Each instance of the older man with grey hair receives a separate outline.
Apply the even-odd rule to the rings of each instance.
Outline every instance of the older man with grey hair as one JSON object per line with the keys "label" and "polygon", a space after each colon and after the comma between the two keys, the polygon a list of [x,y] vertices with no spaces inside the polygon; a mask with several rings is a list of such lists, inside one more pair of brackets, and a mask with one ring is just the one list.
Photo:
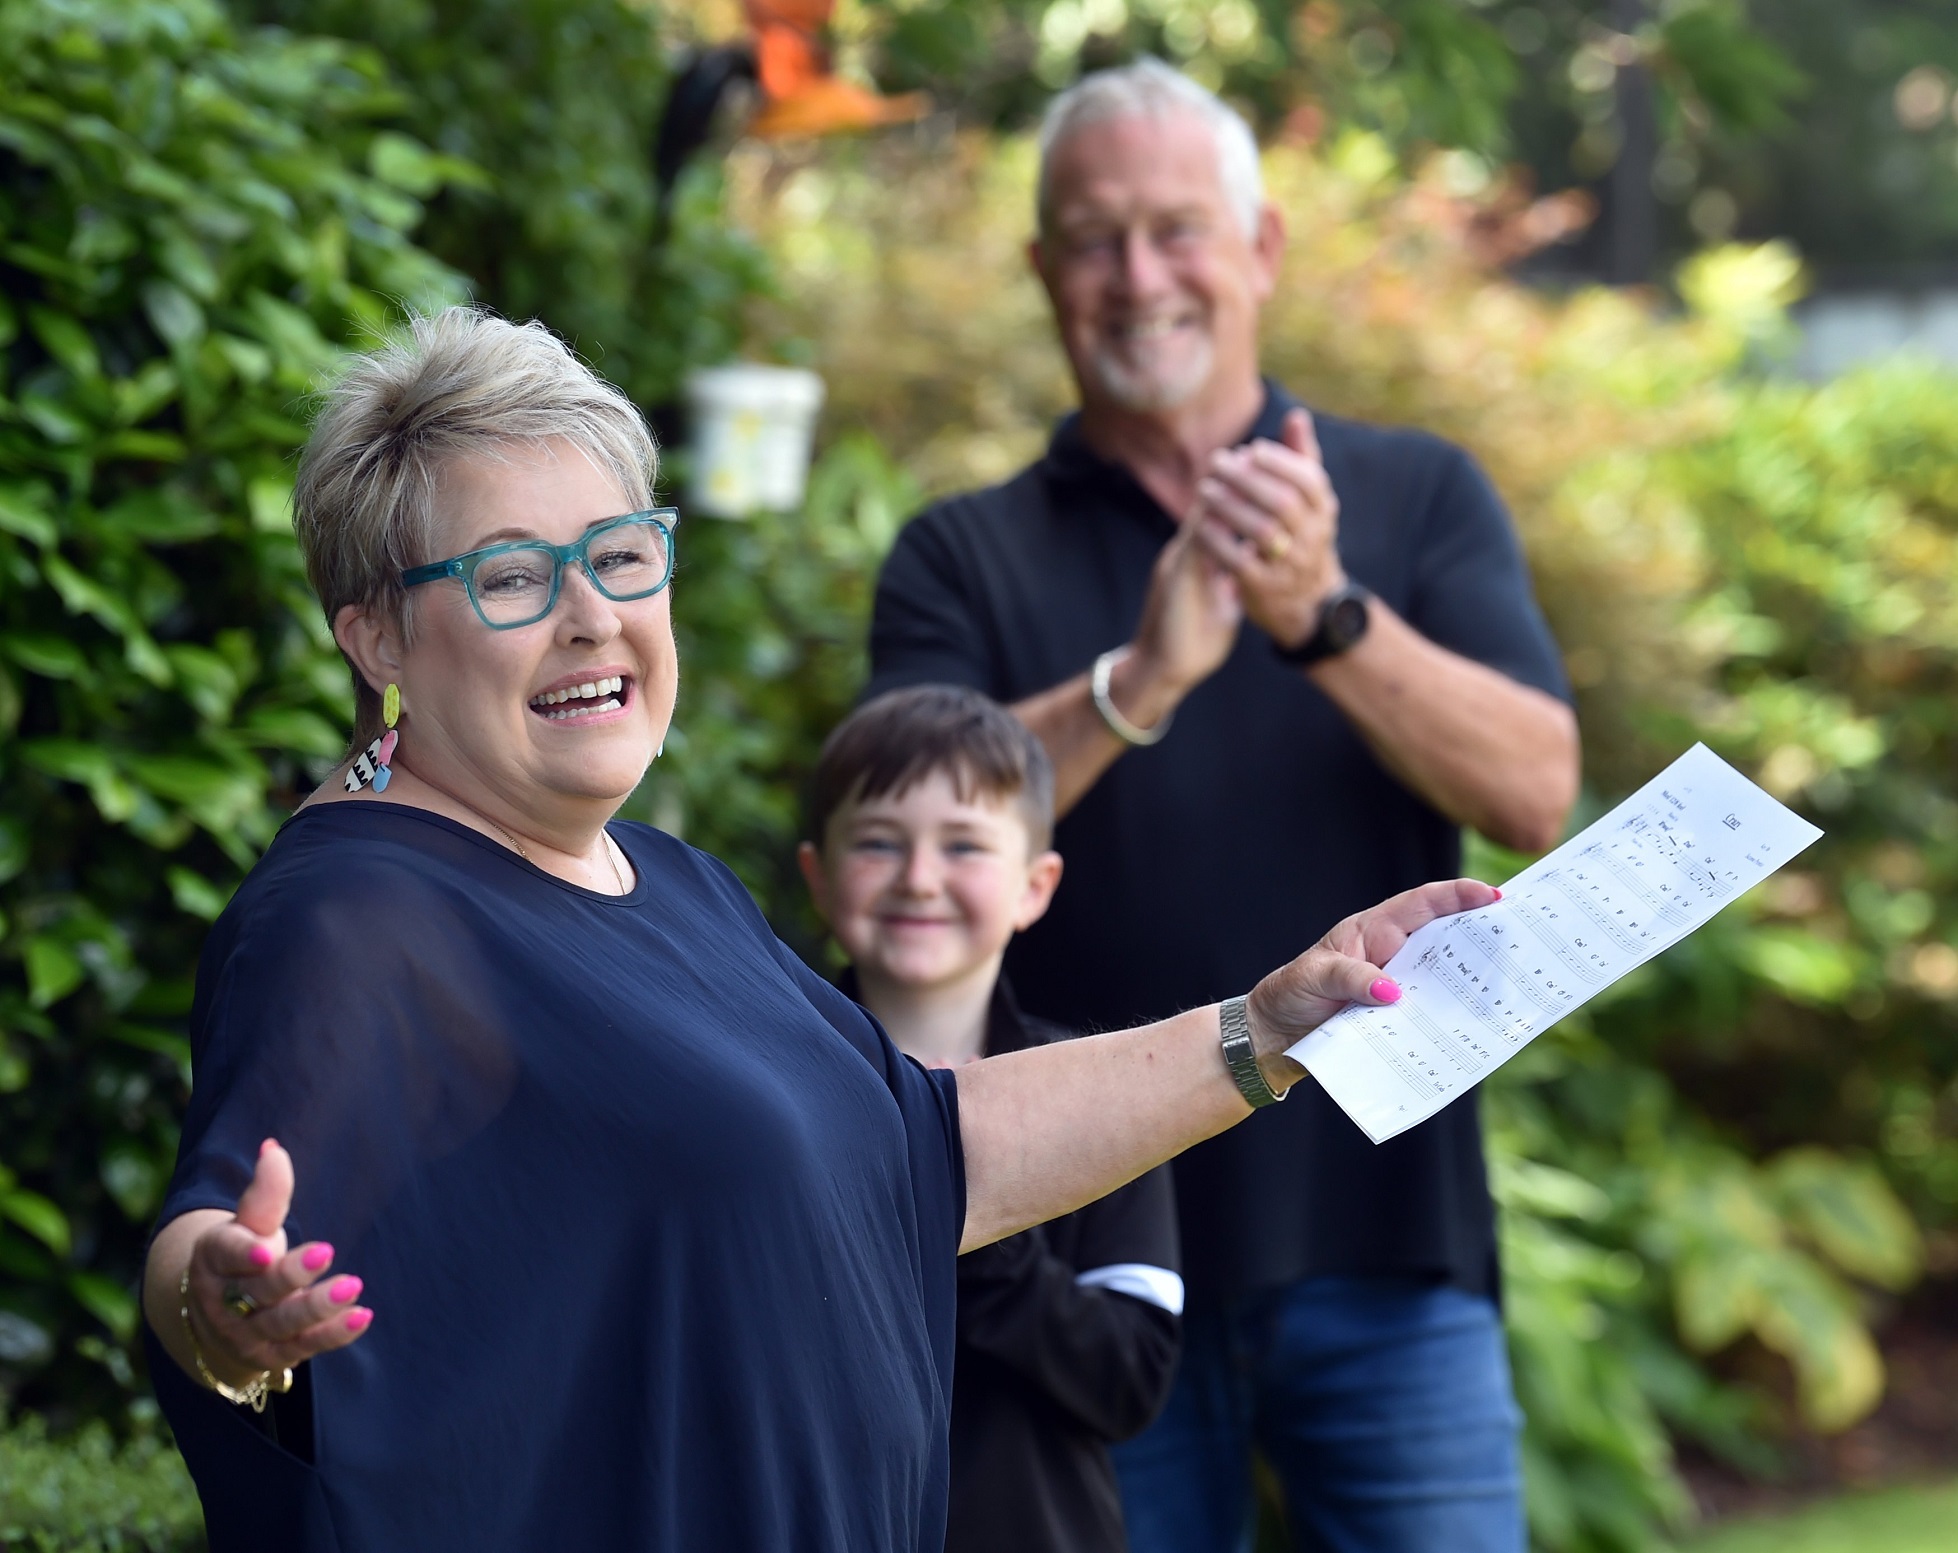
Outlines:
{"label": "older man with grey hair", "polygon": [[[1370,900],[1459,869],[1462,825],[1524,850],[1553,843],[1577,791],[1577,733],[1559,663],[1501,502],[1468,457],[1435,437],[1310,413],[1258,370],[1258,312],[1278,281],[1285,227],[1262,194],[1256,146],[1242,118],[1186,77],[1151,60],[1088,77],[1053,103],[1043,130],[1037,235],[1030,248],[1081,396],[1043,457],[1005,485],[940,502],[905,528],[880,578],[872,632],[873,692],[920,681],[963,682],[1011,704],[1053,755],[1068,879],[1045,921],[1021,937],[1008,966],[1026,1007],[1073,1028],[1113,1028],[1241,992],[1274,959]],[[1254,1449],[1275,1467],[1303,1546],[1375,1553],[1517,1553],[1524,1545],[1513,1404],[1497,1307],[1496,1241],[1474,1097],[1377,1148],[1312,1084],[1182,1159],[1176,1164],[1188,1295],[1182,1368],[1163,1417],[1117,1456],[1136,1553],[1233,1553],[1250,1545]]]}

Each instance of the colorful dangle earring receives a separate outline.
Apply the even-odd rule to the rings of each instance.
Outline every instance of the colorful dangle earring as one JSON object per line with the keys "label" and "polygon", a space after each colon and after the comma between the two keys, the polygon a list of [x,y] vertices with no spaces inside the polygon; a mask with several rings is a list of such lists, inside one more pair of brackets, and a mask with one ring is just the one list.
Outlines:
{"label": "colorful dangle earring", "polygon": [[391,760],[398,743],[398,732],[395,726],[400,714],[400,692],[397,684],[389,683],[383,695],[382,711],[385,731],[368,746],[353,762],[344,780],[345,790],[350,793],[361,792],[370,782],[377,793],[385,791],[391,779]]}

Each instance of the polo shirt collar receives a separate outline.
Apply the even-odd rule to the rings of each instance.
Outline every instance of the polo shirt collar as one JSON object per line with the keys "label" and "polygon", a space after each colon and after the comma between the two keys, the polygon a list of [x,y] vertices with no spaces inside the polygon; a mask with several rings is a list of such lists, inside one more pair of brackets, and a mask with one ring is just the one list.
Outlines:
{"label": "polo shirt collar", "polygon": [[[1091,483],[1106,490],[1111,485],[1125,485],[1134,496],[1152,507],[1156,505],[1124,465],[1108,460],[1088,444],[1080,430],[1080,411],[1070,412],[1058,422],[1043,463],[1046,474],[1061,481]],[[1258,415],[1233,446],[1258,439],[1281,440],[1285,415],[1300,403],[1272,378],[1261,378],[1265,394]]]}

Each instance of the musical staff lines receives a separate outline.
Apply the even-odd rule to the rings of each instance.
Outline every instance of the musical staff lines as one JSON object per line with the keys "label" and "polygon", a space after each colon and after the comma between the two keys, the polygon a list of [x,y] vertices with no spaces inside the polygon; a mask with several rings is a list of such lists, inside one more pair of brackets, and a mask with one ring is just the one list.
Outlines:
{"label": "musical staff lines", "polygon": [[1787,862],[1821,834],[1698,745],[1597,824],[1518,875],[1491,906],[1432,922],[1412,935],[1387,966],[1404,990],[1394,1006],[1345,1009],[1290,1050],[1377,1143],[1432,1115],[1584,1002],[1706,921],[1725,903]]}

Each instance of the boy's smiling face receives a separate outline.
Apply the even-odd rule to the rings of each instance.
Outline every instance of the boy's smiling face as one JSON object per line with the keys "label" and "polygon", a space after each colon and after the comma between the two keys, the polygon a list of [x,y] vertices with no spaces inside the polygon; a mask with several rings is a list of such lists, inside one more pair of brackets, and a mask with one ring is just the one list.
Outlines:
{"label": "boy's smiling face", "polygon": [[962,800],[949,773],[935,770],[900,793],[846,802],[830,817],[820,849],[805,841],[798,857],[817,906],[866,986],[879,983],[914,989],[949,987],[981,974],[991,980],[1010,937],[1042,916],[1060,879],[1061,858],[1051,850],[1033,853],[1026,823],[1014,798],[974,793]]}

